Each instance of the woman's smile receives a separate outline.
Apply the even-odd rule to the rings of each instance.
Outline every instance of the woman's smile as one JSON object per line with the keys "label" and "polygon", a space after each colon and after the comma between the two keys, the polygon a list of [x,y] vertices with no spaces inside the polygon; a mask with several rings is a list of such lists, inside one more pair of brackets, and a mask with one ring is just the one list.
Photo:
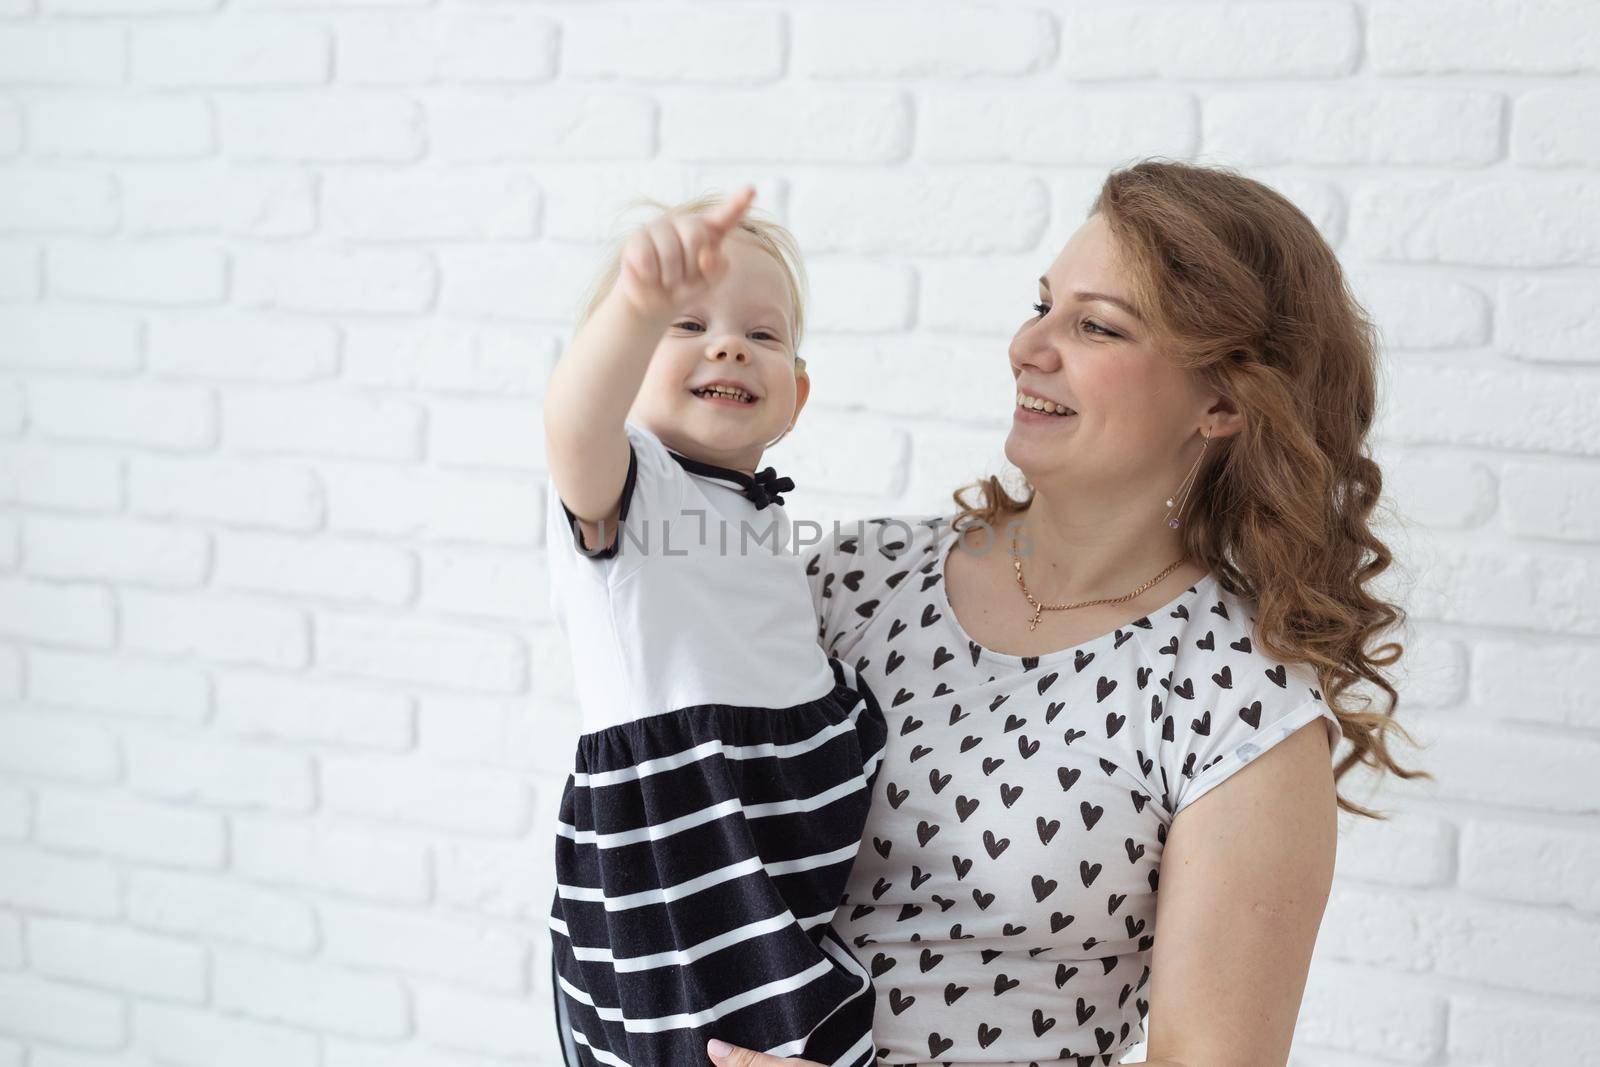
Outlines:
{"label": "woman's smile", "polygon": [[1023,397],[1020,393],[1014,408],[1014,418],[1016,422],[1033,425],[1058,424],[1068,424],[1077,417],[1077,412],[1065,413],[1054,413],[1032,408],[1023,403]]}

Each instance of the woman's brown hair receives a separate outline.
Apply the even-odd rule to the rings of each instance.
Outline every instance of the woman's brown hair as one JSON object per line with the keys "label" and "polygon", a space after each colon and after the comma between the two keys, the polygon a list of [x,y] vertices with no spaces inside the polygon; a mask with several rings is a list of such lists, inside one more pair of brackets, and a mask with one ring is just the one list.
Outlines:
{"label": "woman's brown hair", "polygon": [[[1186,553],[1214,574],[1223,588],[1256,601],[1256,645],[1279,662],[1310,664],[1352,750],[1335,767],[1336,781],[1358,763],[1408,779],[1434,775],[1398,766],[1388,749],[1391,732],[1416,743],[1393,717],[1399,694],[1385,672],[1404,652],[1395,640],[1369,647],[1380,634],[1407,619],[1404,611],[1366,588],[1391,565],[1392,554],[1368,523],[1382,492],[1382,473],[1365,448],[1375,413],[1379,358],[1377,330],[1351,291],[1334,253],[1308,218],[1280,193],[1226,168],[1147,159],[1109,174],[1088,212],[1103,217],[1122,255],[1140,314],[1153,326],[1160,348],[1207,387],[1231,398],[1245,418],[1243,431],[1214,447],[1196,477],[1183,527]],[[954,491],[957,529],[980,523],[994,529],[1032,504],[1033,492],[1014,498],[993,474]],[[1388,708],[1374,713],[1369,696],[1349,708],[1352,686],[1368,682],[1387,693]],[[1338,795],[1339,808],[1378,820],[1388,817]]]}

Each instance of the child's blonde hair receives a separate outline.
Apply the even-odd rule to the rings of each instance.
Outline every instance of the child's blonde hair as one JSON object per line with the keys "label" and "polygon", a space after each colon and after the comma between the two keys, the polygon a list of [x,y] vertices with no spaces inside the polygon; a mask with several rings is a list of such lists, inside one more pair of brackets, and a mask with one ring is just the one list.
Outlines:
{"label": "child's blonde hair", "polygon": [[[778,222],[754,215],[757,209],[752,206],[739,221],[737,228],[752,237],[760,248],[772,257],[783,271],[792,307],[791,337],[796,373],[805,373],[805,360],[798,354],[804,330],[804,305],[808,284],[797,241],[789,230]],[[625,233],[612,242],[602,269],[585,296],[575,328],[580,327],[591,317],[615,285],[620,275],[621,251],[629,234]],[[640,207],[653,208],[662,213],[703,214],[727,200],[723,194],[706,193],[670,206],[649,197],[638,197],[628,203],[619,214]]]}

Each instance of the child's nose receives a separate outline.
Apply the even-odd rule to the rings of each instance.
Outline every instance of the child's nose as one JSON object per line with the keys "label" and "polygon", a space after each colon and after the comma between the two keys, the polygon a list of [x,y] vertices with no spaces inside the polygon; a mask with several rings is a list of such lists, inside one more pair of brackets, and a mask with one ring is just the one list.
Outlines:
{"label": "child's nose", "polygon": [[731,359],[737,362],[747,362],[749,358],[747,347],[735,339],[728,338],[714,341],[708,345],[707,353],[709,358],[718,361]]}

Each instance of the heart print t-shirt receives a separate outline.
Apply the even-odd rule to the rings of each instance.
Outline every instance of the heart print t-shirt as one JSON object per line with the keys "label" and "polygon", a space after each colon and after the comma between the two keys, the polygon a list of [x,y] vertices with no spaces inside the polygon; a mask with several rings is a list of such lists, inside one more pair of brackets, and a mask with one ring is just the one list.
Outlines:
{"label": "heart print t-shirt", "polygon": [[1310,668],[1275,663],[1253,643],[1254,602],[1227,591],[1209,574],[1137,620],[1080,645],[1042,656],[1018,657],[983,648],[964,631],[946,597],[943,562],[957,540],[950,516],[918,515],[842,522],[819,544],[803,551],[824,651],[856,667],[878,695],[890,732],[861,847],[833,925],[869,967],[875,982],[877,1063],[888,1065],[1031,1063],[1080,1067],[1116,1064],[1126,1050],[1144,1039],[1161,855],[1172,820],[1267,749],[1314,720],[1323,721],[1331,750],[1341,732]]}

